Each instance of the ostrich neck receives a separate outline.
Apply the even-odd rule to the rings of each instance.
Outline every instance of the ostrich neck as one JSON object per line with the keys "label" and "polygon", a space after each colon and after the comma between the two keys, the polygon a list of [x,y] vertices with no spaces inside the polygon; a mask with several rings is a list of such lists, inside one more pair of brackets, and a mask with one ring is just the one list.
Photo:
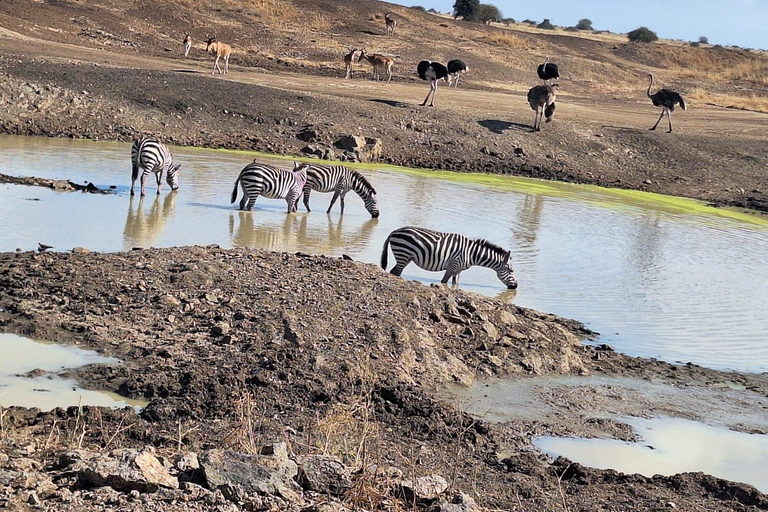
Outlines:
{"label": "ostrich neck", "polygon": [[654,82],[654,78],[652,74],[650,77],[650,83],[647,91],[647,95],[650,99],[651,98],[651,94],[650,92]]}

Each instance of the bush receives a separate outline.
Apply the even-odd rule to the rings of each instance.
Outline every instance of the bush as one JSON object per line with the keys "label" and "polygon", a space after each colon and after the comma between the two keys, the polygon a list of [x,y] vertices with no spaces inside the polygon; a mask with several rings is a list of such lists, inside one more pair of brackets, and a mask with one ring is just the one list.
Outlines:
{"label": "bush", "polygon": [[495,5],[487,4],[480,4],[474,15],[471,19],[474,21],[478,21],[482,23],[486,23],[492,21],[496,21],[501,19],[502,15],[499,9]]}
{"label": "bush", "polygon": [[698,42],[693,41],[689,43],[689,46],[694,47],[700,47],[700,43]]}
{"label": "bush", "polygon": [[522,23],[532,25],[534,26],[538,24],[539,23],[533,20],[527,19],[525,20],[523,20]]}
{"label": "bush", "polygon": [[537,25],[537,28],[544,29],[553,30],[555,27],[550,21],[549,19],[544,19],[544,21]]}
{"label": "bush", "polygon": [[594,30],[592,26],[592,21],[588,19],[580,19],[575,27],[575,28],[579,30],[583,30],[592,31]]}
{"label": "bush", "polygon": [[415,10],[422,11],[422,12],[426,12],[426,9],[422,6],[412,6],[411,8]]}
{"label": "bush", "polygon": [[701,44],[708,44],[708,38],[704,36],[700,36],[702,37],[699,37],[698,42]]}
{"label": "bush", "polygon": [[579,31],[578,27],[574,26],[568,26],[570,27],[566,27],[564,30],[568,32],[577,32]]}
{"label": "bush", "polygon": [[506,25],[508,25],[516,23],[515,19],[513,18],[504,18],[503,21]]}
{"label": "bush", "polygon": [[430,8],[427,12],[434,14],[438,13],[438,11],[436,9],[432,8]]}
{"label": "bush", "polygon": [[653,42],[658,40],[658,37],[655,32],[652,31],[646,27],[640,27],[632,31],[627,34],[629,41],[634,42],[644,42],[648,43]]}

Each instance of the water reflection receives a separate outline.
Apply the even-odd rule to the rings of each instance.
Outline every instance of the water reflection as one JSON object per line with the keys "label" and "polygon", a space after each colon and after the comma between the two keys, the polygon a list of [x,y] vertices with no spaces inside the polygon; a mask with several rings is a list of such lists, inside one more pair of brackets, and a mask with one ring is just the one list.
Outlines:
{"label": "water reflection", "polygon": [[540,226],[545,199],[542,195],[526,194],[517,215],[517,223],[512,227],[513,239],[517,246],[518,252],[525,253],[531,255],[536,253],[535,244]]}
{"label": "water reflection", "polygon": [[553,457],[562,456],[584,465],[601,469],[612,469],[629,474],[638,473],[650,477],[657,474],[666,475],[699,471],[728,480],[751,484],[764,493],[768,491],[768,436],[742,433],[693,421],[677,418],[624,418],[642,439],[642,442],[632,443],[609,439],[590,439],[542,437],[533,440],[542,451]]}
{"label": "water reflection", "polygon": [[179,193],[175,191],[167,193],[162,200],[162,208],[159,194],[155,194],[149,212],[145,212],[144,204],[145,196],[139,196],[137,204],[133,203],[136,196],[130,196],[129,205],[124,228],[124,249],[130,249],[134,247],[148,248],[155,245],[165,226],[168,219],[174,214],[176,199]]}
{"label": "water reflection", "polygon": [[[264,214],[260,217],[252,212],[236,211],[229,214],[229,233],[232,246],[241,247],[267,248],[274,250],[290,252],[303,251],[310,251],[322,254],[332,254],[340,248],[352,249],[368,243],[375,228],[378,224],[378,219],[370,219],[357,227],[343,228],[344,215],[334,216],[330,214],[309,214],[303,213],[283,214],[284,218],[281,223],[264,222]],[[317,220],[319,216],[324,220]]]}

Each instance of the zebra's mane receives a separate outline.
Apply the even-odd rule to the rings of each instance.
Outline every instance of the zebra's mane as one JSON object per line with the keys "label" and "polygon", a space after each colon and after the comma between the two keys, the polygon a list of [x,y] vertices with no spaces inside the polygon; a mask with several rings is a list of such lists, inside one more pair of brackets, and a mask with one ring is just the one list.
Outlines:
{"label": "zebra's mane", "polygon": [[477,244],[482,247],[491,251],[505,258],[509,258],[511,252],[485,239],[478,238],[473,240]]}
{"label": "zebra's mane", "polygon": [[365,176],[358,172],[359,171],[352,170],[353,175],[358,179],[362,186],[366,188],[370,194],[378,194],[374,188],[370,183]]}

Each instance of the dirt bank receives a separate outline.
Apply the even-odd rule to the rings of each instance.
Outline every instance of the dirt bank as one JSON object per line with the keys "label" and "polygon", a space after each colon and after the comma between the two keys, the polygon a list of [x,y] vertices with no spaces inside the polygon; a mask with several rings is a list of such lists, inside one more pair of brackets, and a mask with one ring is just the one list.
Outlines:
{"label": "dirt bank", "polygon": [[[589,335],[578,323],[442,287],[430,287],[391,276],[373,266],[335,259],[244,250],[189,248],[110,254],[0,254],[0,329],[79,345],[122,359],[125,365],[89,367],[71,373],[85,385],[151,401],[141,414],[92,408],[44,413],[13,408],[5,413],[0,478],[6,478],[0,499],[14,506],[38,498],[48,509],[69,510],[111,502],[113,510],[127,510],[142,501],[147,511],[173,501],[176,510],[195,510],[212,500],[239,510],[273,506],[294,510],[305,509],[327,499],[355,508],[361,493],[345,488],[321,499],[306,488],[295,492],[251,492],[186,474],[171,462],[193,452],[210,465],[219,448],[256,454],[260,446],[285,441],[294,460],[313,454],[334,455],[352,472],[370,464],[393,466],[416,478],[436,474],[450,482],[452,491],[469,493],[483,508],[526,511],[569,510],[654,510],[671,501],[689,511],[717,511],[736,502],[748,507],[768,508],[768,499],[748,486],[727,483],[701,474],[648,478],[548,462],[531,444],[532,435],[609,435],[624,439],[632,435],[621,422],[596,418],[606,411],[585,413],[585,404],[569,392],[557,414],[536,419],[522,418],[500,426],[468,417],[455,402],[444,399],[446,386],[489,377],[529,378],[533,375],[613,375],[706,389],[736,383],[757,396],[768,395],[768,377],[722,373],[693,366],[679,366],[622,356],[604,347],[584,346],[579,340]],[[124,461],[135,455],[110,451],[153,445],[173,476],[189,483],[159,492],[139,485],[135,501],[116,481],[94,489],[93,472],[70,469],[92,455],[79,454],[57,464],[62,450],[80,447]],[[390,480],[381,478],[365,492],[379,496],[379,506],[394,506]],[[19,466],[38,476],[21,484]],[[362,473],[352,473],[351,480],[361,485]],[[674,414],[675,404],[667,404],[664,412]],[[642,407],[642,397],[631,406]]]}

